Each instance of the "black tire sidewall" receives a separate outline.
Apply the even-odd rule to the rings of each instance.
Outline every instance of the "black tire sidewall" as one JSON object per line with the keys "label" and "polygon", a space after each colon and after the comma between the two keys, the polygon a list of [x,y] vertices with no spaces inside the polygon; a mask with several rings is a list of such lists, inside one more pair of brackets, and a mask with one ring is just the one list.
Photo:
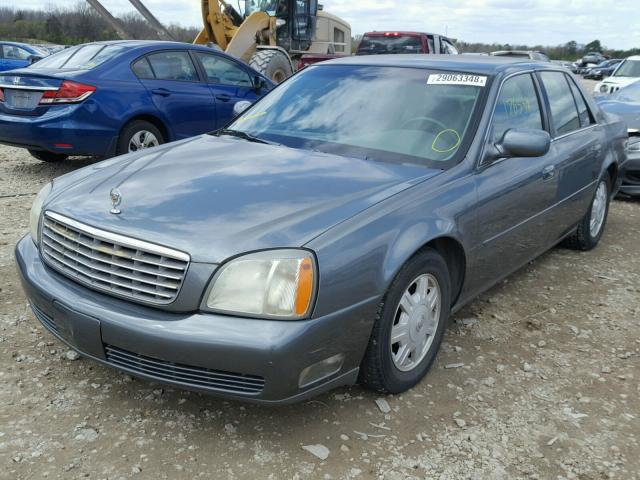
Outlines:
{"label": "black tire sidewall", "polygon": [[129,154],[129,144],[134,135],[139,132],[145,130],[154,134],[158,140],[159,144],[165,143],[164,137],[158,128],[151,123],[143,120],[136,120],[131,122],[124,127],[118,139],[116,154],[119,155]]}
{"label": "black tire sidewall", "polygon": [[[382,381],[386,390],[392,393],[400,393],[414,386],[426,375],[436,357],[445,332],[450,314],[451,295],[450,278],[446,263],[438,253],[432,250],[427,250],[416,255],[398,274],[390,287],[385,299],[380,320],[381,324],[376,341],[380,362]],[[440,317],[434,340],[429,351],[418,367],[411,371],[407,372],[400,371],[393,363],[390,341],[391,330],[394,322],[396,313],[401,297],[414,280],[422,274],[430,274],[435,277],[440,287],[442,298]]]}

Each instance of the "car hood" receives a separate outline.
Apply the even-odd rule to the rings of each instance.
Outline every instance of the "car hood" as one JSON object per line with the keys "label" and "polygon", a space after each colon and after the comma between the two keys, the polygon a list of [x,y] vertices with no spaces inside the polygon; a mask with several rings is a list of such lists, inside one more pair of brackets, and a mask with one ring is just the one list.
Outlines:
{"label": "car hood", "polygon": [[[80,170],[56,181],[45,208],[94,227],[170,247],[189,253],[195,262],[217,263],[237,254],[267,248],[302,246],[323,232],[369,207],[440,172],[423,166],[386,163],[250,142],[232,137],[204,136],[117,158]],[[121,215],[111,214],[110,190],[118,188],[122,196]]]}
{"label": "car hood", "polygon": [[619,77],[609,77],[600,83],[608,85],[626,86],[631,84],[640,80],[640,77]]}

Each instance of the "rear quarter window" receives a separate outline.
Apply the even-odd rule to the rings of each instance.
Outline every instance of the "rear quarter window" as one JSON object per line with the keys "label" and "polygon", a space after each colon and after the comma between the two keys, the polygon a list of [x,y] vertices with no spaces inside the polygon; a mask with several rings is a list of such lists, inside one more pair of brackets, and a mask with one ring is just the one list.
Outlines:
{"label": "rear quarter window", "polygon": [[552,122],[556,132],[556,136],[561,136],[572,132],[581,128],[581,124],[575,100],[568,81],[565,74],[561,72],[542,72],[540,76],[546,92],[550,108]]}

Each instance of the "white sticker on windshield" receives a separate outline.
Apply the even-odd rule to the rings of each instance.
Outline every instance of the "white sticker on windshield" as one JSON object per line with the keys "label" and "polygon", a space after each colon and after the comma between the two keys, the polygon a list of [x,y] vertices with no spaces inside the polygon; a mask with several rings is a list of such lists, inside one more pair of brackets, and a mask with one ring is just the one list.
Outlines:
{"label": "white sticker on windshield", "polygon": [[484,87],[486,86],[487,77],[478,75],[451,73],[443,73],[441,74],[433,74],[429,75],[427,83],[429,85],[460,85]]}

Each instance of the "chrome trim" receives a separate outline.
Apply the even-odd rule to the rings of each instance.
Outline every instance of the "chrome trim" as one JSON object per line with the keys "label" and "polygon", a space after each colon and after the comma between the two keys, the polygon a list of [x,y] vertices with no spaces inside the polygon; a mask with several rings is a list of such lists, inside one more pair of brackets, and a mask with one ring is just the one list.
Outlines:
{"label": "chrome trim", "polygon": [[12,85],[4,84],[0,84],[0,88],[3,88],[15,90],[21,90],[44,91],[57,91],[60,89],[57,87],[43,87],[27,86],[11,84]]}
{"label": "chrome trim", "polygon": [[187,262],[190,262],[190,255],[183,252],[154,244],[144,241],[101,230],[95,228],[76,221],[67,217],[51,211],[46,211],[45,216],[70,226],[90,235],[105,241],[112,242],[134,249],[139,249],[144,250],[163,256],[168,257]]}
{"label": "chrome trim", "polygon": [[583,132],[596,127],[600,126],[600,124],[596,123],[591,125],[590,125],[559,136],[551,139],[552,143],[558,140],[560,140],[573,135],[576,134]]}

